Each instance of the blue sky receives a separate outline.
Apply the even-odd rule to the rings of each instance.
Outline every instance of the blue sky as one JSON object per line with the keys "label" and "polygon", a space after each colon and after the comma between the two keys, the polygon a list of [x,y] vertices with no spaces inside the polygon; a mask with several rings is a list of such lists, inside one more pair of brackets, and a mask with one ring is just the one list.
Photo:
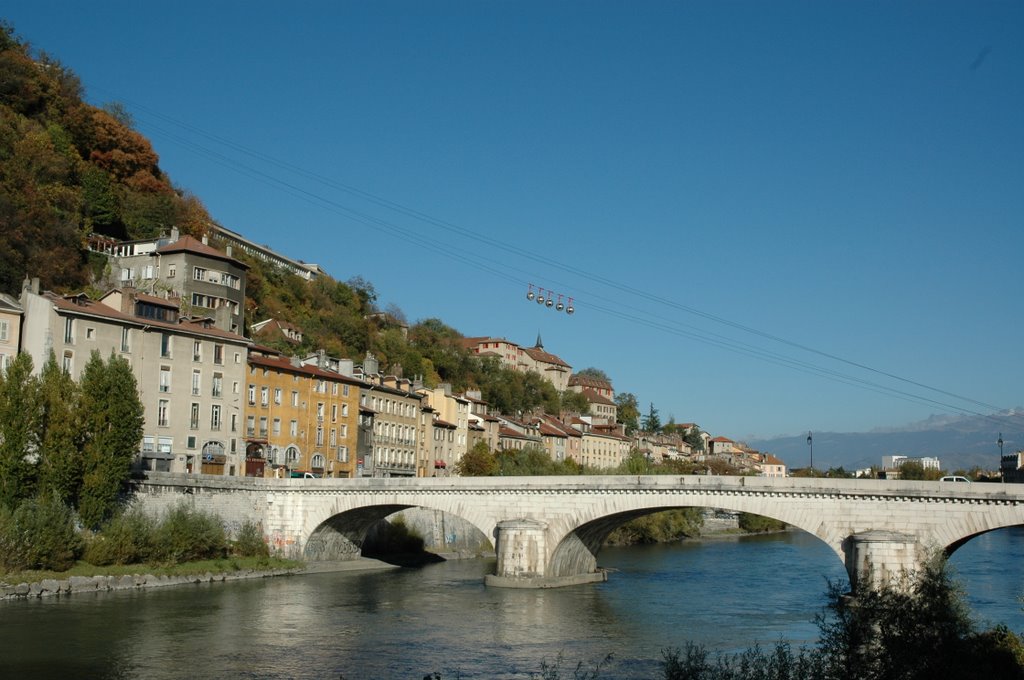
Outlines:
{"label": "blue sky", "polygon": [[[982,412],[1023,405],[1021,280],[1024,225],[1024,4],[1017,2],[736,2],[327,2],[23,3],[0,11],[21,36],[78,72],[91,103],[123,102],[153,143],[174,182],[198,195],[221,224],[298,259],[319,263],[338,280],[360,275],[374,283],[383,305],[395,303],[413,320],[437,316],[466,335],[496,335],[530,346],[540,332],[547,348],[578,368],[597,366],[660,413],[736,439],[815,431],[859,431],[916,421],[934,413]],[[572,318],[526,301],[528,283],[576,298]]]}

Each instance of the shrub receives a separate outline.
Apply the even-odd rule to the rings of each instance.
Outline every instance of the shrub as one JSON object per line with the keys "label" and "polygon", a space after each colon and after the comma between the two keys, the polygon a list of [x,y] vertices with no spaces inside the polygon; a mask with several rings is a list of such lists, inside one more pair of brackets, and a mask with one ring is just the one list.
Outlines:
{"label": "shrub", "polygon": [[222,524],[217,516],[199,511],[181,502],[165,514],[155,530],[153,559],[169,563],[178,563],[223,557],[226,550],[226,537]]}
{"label": "shrub", "polygon": [[156,525],[155,519],[138,509],[131,509],[114,518],[97,534],[88,543],[84,556],[85,561],[97,566],[135,564],[145,562],[151,558],[154,550],[154,536]]}
{"label": "shrub", "polygon": [[0,566],[9,571],[34,570],[45,570],[62,571],[71,567],[81,552],[83,543],[76,529],[73,512],[55,497],[23,500],[13,512],[0,509]]}
{"label": "shrub", "polygon": [[761,533],[775,531],[781,531],[786,528],[786,524],[778,520],[751,513],[740,513],[738,523],[740,529],[750,533]]}
{"label": "shrub", "polygon": [[251,521],[246,521],[240,528],[232,546],[234,554],[243,557],[269,557],[269,549],[264,539],[262,530],[259,524]]}

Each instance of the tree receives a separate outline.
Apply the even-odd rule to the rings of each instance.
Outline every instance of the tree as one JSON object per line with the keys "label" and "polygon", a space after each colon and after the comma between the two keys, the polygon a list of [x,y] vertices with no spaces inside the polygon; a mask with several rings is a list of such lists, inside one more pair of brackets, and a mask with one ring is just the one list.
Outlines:
{"label": "tree", "polygon": [[39,489],[41,494],[53,497],[70,506],[77,506],[79,490],[81,486],[82,471],[80,412],[78,408],[79,392],[78,387],[67,372],[59,366],[52,350],[39,378],[40,421],[39,426]]}
{"label": "tree", "polygon": [[637,397],[631,393],[627,392],[617,393],[614,400],[617,406],[617,417],[619,422],[623,423],[626,433],[631,435],[639,429],[640,415]]}
{"label": "tree", "polygon": [[485,441],[479,441],[456,463],[455,470],[459,476],[468,477],[495,476],[499,470],[498,460],[490,450]]}
{"label": "tree", "polygon": [[33,365],[30,355],[21,352],[8,366],[5,372],[0,373],[0,505],[4,505],[13,510],[19,501],[31,497],[35,490],[35,467],[30,458],[38,451],[38,430],[39,414],[37,381],[32,375]]}
{"label": "tree", "polygon": [[578,376],[594,378],[605,381],[610,383],[611,381],[608,375],[601,369],[594,367],[588,367],[574,373]]}
{"label": "tree", "polygon": [[570,390],[566,390],[561,395],[561,411],[585,414],[589,413],[590,407],[589,401],[583,393]]}
{"label": "tree", "polygon": [[136,381],[126,360],[112,353],[105,364],[97,352],[93,353],[82,374],[80,385],[81,393],[80,410],[84,441],[82,450],[83,474],[79,511],[82,521],[88,526],[97,526],[114,513],[120,491],[129,477],[131,461],[137,453],[143,430],[143,407],[139,399]]}
{"label": "tree", "polygon": [[661,428],[661,424],[657,409],[653,406],[653,401],[650,405],[648,414],[643,419],[643,429],[645,432],[654,433],[660,432]]}

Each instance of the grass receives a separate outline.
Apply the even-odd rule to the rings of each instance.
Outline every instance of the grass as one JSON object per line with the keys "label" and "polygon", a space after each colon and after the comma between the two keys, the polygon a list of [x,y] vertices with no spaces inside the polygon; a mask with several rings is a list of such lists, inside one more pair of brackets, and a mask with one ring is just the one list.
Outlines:
{"label": "grass", "polygon": [[171,565],[165,564],[147,564],[115,565],[99,567],[80,560],[68,571],[58,572],[33,570],[0,574],[0,583],[9,585],[38,582],[46,579],[63,580],[73,576],[117,576],[139,574],[178,576],[229,573],[246,570],[264,571],[278,569],[296,569],[304,566],[303,562],[274,557],[229,557],[217,559],[197,561]]}

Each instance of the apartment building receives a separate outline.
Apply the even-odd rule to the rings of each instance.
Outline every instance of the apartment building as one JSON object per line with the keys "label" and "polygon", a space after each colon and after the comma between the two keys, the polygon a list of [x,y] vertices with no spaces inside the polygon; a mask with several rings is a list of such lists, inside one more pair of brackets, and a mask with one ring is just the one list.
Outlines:
{"label": "apartment building", "polygon": [[182,318],[175,302],[144,294],[135,289],[115,289],[96,302],[83,294],[64,296],[38,291],[38,280],[33,281],[22,291],[21,304],[24,314],[22,350],[31,354],[36,371],[41,370],[51,351],[74,379],[78,380],[93,351],[105,359],[112,354],[126,358],[135,376],[145,415],[144,435],[136,465],[144,469],[188,473],[239,475],[244,471],[244,450],[240,443],[240,387],[244,378],[249,341],[240,335],[217,328],[210,318]]}
{"label": "apartment building", "polygon": [[0,293],[0,375],[5,371],[8,365],[19,352],[22,320],[22,308],[19,301],[8,295]]}
{"label": "apartment building", "polygon": [[246,476],[282,477],[308,472],[324,477],[345,478],[358,476],[356,456],[359,431],[361,381],[284,356],[273,349],[255,346],[249,356],[245,390],[245,408]]}

